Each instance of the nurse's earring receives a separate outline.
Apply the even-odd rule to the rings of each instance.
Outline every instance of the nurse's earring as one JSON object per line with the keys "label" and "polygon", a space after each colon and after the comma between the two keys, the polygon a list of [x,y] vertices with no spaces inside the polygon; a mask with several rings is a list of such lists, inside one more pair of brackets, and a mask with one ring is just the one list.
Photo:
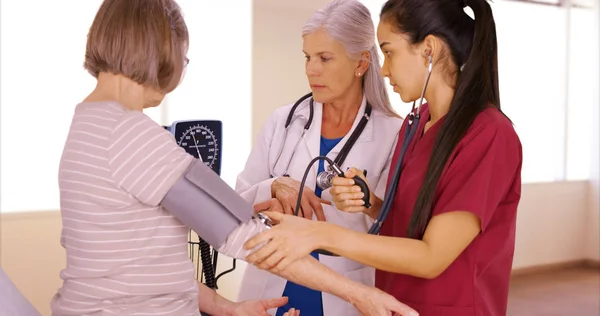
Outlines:
{"label": "nurse's earring", "polygon": [[361,73],[359,72],[355,74],[357,75],[355,76],[360,77],[361,75]]}

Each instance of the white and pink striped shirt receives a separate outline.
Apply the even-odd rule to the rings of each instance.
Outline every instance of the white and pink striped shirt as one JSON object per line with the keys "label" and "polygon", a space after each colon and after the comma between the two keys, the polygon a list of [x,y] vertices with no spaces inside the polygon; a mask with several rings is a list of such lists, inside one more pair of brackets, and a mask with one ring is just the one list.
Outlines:
{"label": "white and pink striped shirt", "polygon": [[198,292],[193,265],[188,255],[188,228],[158,204],[194,158],[177,145],[172,135],[141,112],[127,110],[117,102],[90,102],[79,104],[76,108],[60,164],[59,176],[60,198],[63,229],[61,243],[67,254],[67,267],[59,273],[64,282],[51,302],[52,315],[198,315]]}

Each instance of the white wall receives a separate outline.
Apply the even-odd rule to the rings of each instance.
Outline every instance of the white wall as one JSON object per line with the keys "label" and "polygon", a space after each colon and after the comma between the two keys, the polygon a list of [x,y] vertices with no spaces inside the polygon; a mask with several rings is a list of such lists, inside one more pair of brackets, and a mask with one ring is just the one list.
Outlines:
{"label": "white wall", "polygon": [[310,88],[304,72],[304,55],[302,51],[301,28],[312,11],[317,10],[326,0],[307,0],[290,2],[277,0],[254,0],[253,5],[253,14],[252,57],[253,67],[251,84],[253,93],[252,98],[253,109],[252,118],[252,139],[255,139],[270,113],[277,107],[294,102],[303,95],[309,92]]}
{"label": "white wall", "polygon": [[582,260],[586,257],[587,232],[584,228],[589,220],[588,195],[589,182],[585,181],[567,182],[524,184],[522,191],[522,197],[518,209],[515,254],[513,262],[513,269],[528,268],[537,266]]}

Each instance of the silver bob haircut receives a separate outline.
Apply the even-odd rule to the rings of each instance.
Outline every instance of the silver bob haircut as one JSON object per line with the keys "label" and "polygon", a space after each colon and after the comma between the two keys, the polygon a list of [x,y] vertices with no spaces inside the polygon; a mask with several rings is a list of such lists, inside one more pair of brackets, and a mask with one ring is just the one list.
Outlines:
{"label": "silver bob haircut", "polygon": [[368,68],[363,78],[363,91],[367,100],[374,108],[378,109],[388,116],[400,117],[392,108],[385,85],[384,80],[380,74],[381,67],[375,39],[375,28],[369,10],[363,4],[356,0],[334,0],[321,9],[313,13],[302,29],[302,36],[310,34],[321,28],[333,39],[343,45],[352,59],[367,51],[371,54]]}

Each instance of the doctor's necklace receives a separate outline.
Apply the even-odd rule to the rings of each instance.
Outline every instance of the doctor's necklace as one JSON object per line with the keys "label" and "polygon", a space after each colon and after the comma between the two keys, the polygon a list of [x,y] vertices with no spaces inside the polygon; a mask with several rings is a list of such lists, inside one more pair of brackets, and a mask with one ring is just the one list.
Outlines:
{"label": "doctor's necklace", "polygon": [[[372,107],[368,102],[367,104],[363,116],[358,124],[356,128],[350,136],[345,144],[339,153],[336,157],[334,161],[336,165],[341,166],[345,160],[352,147],[359,137],[363,131],[370,118]],[[332,179],[335,177],[336,173],[332,170],[331,166],[328,166],[325,171],[320,172],[317,176],[316,181],[317,186],[322,190],[326,190],[332,186]]]}

